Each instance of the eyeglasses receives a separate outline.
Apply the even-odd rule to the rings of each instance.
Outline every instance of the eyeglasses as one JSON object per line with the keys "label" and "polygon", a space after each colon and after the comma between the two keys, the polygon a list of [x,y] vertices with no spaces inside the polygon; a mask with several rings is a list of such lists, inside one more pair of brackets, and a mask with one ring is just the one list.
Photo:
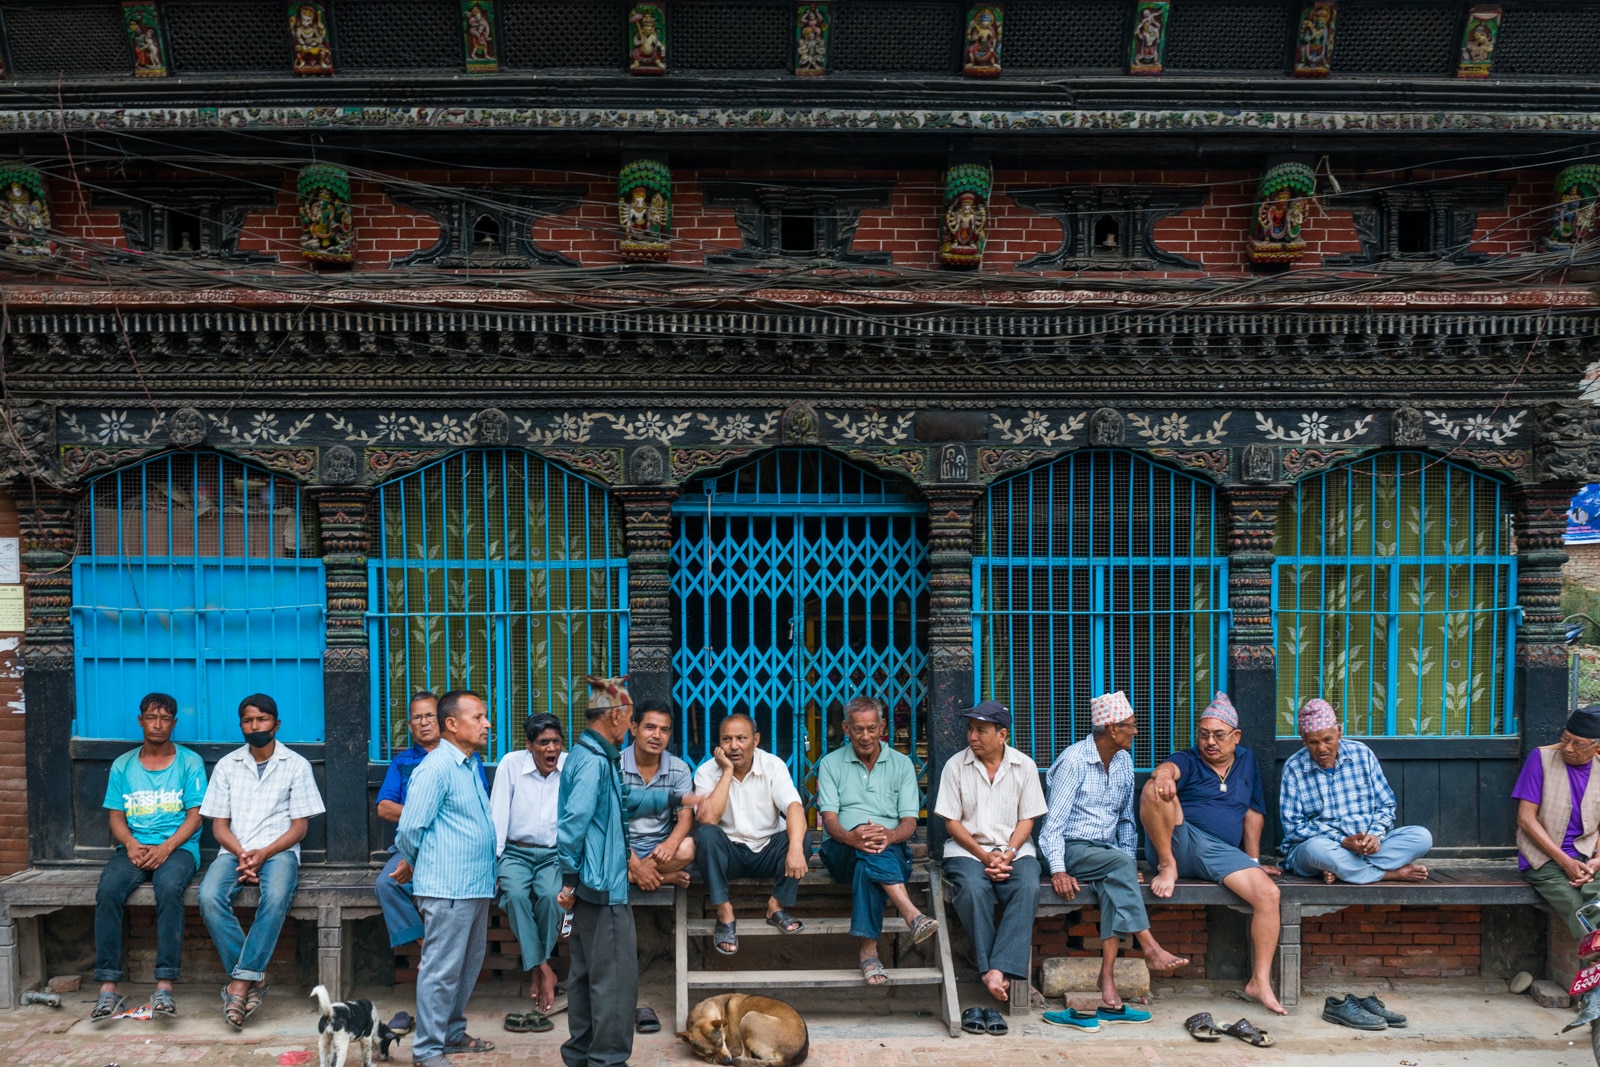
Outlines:
{"label": "eyeglasses", "polygon": [[1212,740],[1220,742],[1226,740],[1234,731],[1233,727],[1219,730],[1198,730],[1196,734],[1198,740],[1203,741]]}

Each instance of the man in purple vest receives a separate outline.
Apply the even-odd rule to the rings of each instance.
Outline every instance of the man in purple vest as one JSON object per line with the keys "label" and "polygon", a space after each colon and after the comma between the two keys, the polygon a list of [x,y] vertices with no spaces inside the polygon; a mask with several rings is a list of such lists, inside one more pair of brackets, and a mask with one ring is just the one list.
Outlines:
{"label": "man in purple vest", "polygon": [[1596,857],[1596,844],[1600,831],[1600,778],[1592,773],[1600,753],[1600,705],[1591,705],[1571,714],[1558,742],[1531,751],[1510,795],[1518,801],[1517,836],[1520,873],[1568,925],[1575,939],[1587,933],[1576,917],[1579,907],[1600,898],[1600,858]]}

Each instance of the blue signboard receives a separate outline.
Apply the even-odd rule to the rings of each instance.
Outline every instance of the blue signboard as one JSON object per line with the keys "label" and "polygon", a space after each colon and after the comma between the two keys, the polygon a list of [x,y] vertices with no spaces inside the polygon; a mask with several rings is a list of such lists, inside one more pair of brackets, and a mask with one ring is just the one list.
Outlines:
{"label": "blue signboard", "polygon": [[1568,515],[1568,524],[1565,540],[1567,544],[1600,543],[1600,484],[1590,484],[1583,487],[1574,497]]}

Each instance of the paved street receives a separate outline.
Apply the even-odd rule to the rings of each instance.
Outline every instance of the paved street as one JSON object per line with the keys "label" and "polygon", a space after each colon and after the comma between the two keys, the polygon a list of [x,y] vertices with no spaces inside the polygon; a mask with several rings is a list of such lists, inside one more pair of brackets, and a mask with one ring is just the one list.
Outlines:
{"label": "paved street", "polygon": [[[1324,1024],[1310,1006],[1320,1004],[1322,990],[1308,997],[1306,1013],[1271,1025],[1259,1011],[1195,984],[1157,996],[1154,1022],[1143,1026],[1105,1027],[1097,1034],[1068,1033],[1032,1020],[1015,1024],[1007,1037],[943,1037],[932,1000],[920,996],[807,998],[812,1047],[811,1063],[823,1067],[943,1067],[969,1064],[1026,1067],[1036,1064],[1171,1065],[1321,1064],[1330,1067],[1502,1067],[1594,1067],[1585,1032],[1575,1044],[1555,1033],[1571,1014],[1541,1008],[1527,998],[1510,996],[1496,983],[1472,981],[1399,991],[1378,990],[1390,1006],[1411,1016],[1409,1028],[1364,1035]],[[93,997],[78,993],[62,1009],[30,1008],[0,1018],[0,1063],[28,1067],[86,1067],[194,1064],[272,1067],[284,1054],[314,1049],[315,1018],[309,1000],[275,989],[262,1014],[242,1036],[228,1032],[206,996],[193,988],[180,990],[180,1020],[172,1025],[126,1020],[92,1028],[84,1021]],[[501,1067],[529,1063],[554,1064],[566,1027],[561,1016],[553,1034],[511,1035],[500,1029],[500,1016],[520,1003],[500,989],[474,1000],[474,1032],[496,1042],[498,1049],[490,1055],[456,1057],[460,1067]],[[1204,1009],[1224,1023],[1244,1015],[1275,1030],[1278,1046],[1258,1051],[1230,1038],[1213,1045],[1196,1044],[1180,1027],[1184,1017]],[[667,1031],[639,1039],[633,1063],[641,1067],[694,1063],[682,1043]],[[385,1016],[412,1006],[383,990],[371,993]],[[670,1002],[667,988],[649,986],[646,997],[660,1009]],[[976,1003],[977,988],[963,989],[964,1003]],[[392,1060],[409,1064],[409,1043]]]}

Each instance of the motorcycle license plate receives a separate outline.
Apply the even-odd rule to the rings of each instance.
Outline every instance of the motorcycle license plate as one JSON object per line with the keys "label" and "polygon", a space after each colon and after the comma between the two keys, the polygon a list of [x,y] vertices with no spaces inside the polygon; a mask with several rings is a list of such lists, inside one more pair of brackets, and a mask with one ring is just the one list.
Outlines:
{"label": "motorcycle license plate", "polygon": [[1568,993],[1576,997],[1600,986],[1600,964],[1595,964],[1579,971]]}

